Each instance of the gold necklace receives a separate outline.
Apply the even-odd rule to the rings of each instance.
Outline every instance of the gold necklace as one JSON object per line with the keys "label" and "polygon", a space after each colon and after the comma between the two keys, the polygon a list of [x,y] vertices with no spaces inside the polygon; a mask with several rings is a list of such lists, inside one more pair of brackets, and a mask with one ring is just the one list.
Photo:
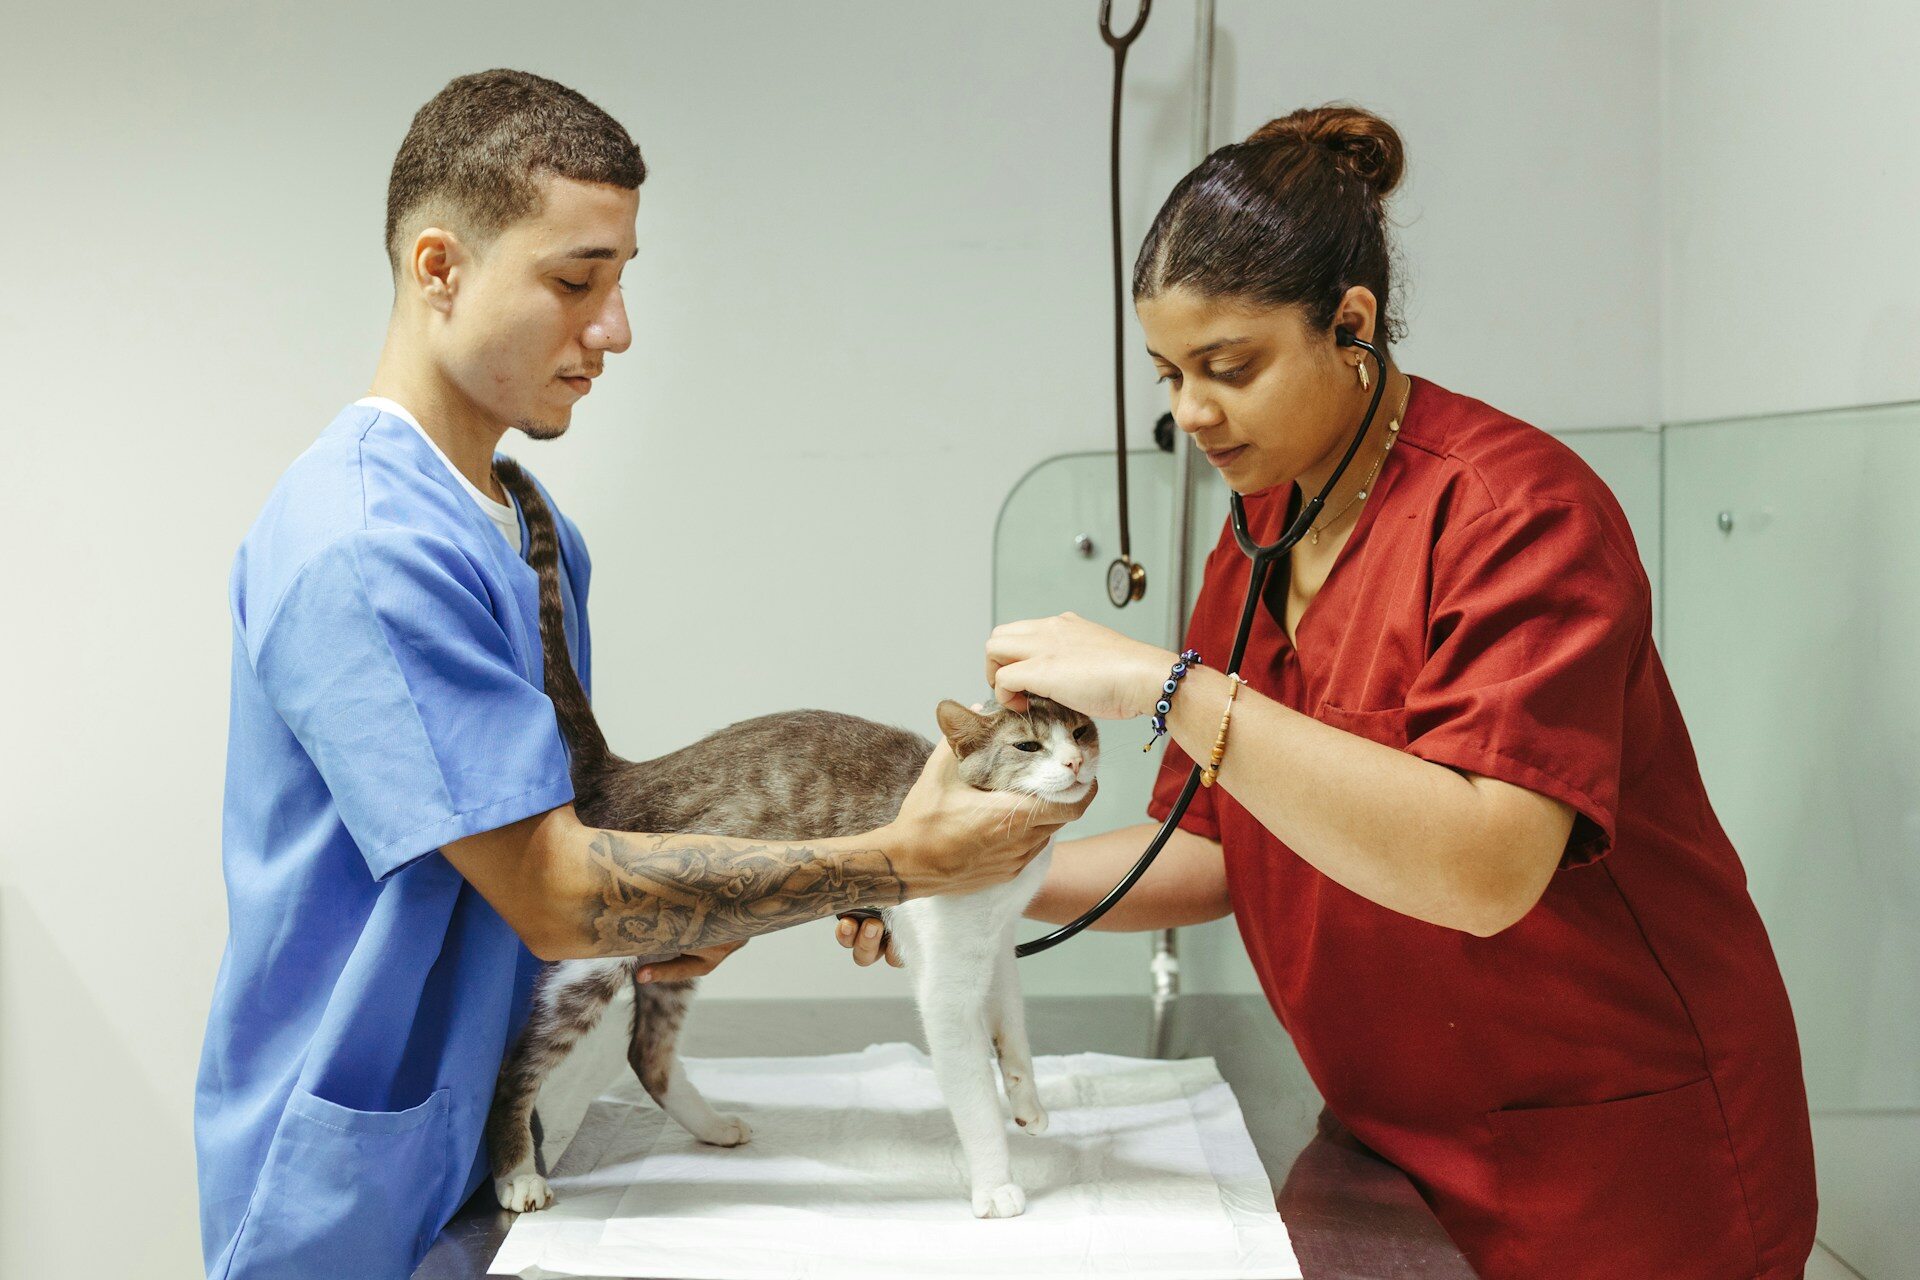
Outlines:
{"label": "gold necklace", "polygon": [[1409,375],[1400,408],[1388,426],[1386,440],[1379,455],[1357,493],[1333,515],[1322,520],[1310,528],[1310,540],[1313,545],[1318,545],[1321,532],[1335,525],[1356,505],[1367,498],[1388,453],[1396,442],[1402,419],[1410,401],[1411,379]]}

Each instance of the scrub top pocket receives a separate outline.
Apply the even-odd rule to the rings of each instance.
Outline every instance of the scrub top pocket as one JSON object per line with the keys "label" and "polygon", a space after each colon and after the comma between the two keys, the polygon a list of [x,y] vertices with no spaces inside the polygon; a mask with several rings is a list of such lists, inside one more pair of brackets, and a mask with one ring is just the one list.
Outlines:
{"label": "scrub top pocket", "polygon": [[1691,1280],[1735,1280],[1757,1276],[1759,1265],[1737,1168],[1712,1079],[1702,1079],[1677,1088],[1595,1104],[1496,1110],[1486,1114],[1492,1133],[1498,1201],[1513,1214],[1487,1268],[1491,1276],[1556,1278],[1687,1277]]}
{"label": "scrub top pocket", "polygon": [[[297,1280],[334,1276],[370,1280],[403,1279],[429,1248],[442,1216],[473,1162],[454,1159],[449,1132],[450,1091],[439,1088],[416,1106],[400,1111],[357,1111],[296,1088],[290,1098],[233,1252],[229,1270],[252,1277]],[[429,1206],[424,1218],[415,1206]]]}

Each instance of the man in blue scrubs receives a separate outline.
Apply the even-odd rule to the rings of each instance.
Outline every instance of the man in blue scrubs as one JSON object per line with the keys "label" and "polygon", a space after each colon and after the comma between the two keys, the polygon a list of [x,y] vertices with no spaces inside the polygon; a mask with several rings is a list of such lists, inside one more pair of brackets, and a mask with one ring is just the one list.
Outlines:
{"label": "man in blue scrubs", "polygon": [[[631,343],[619,278],[634,249],[641,156],[622,127],[579,94],[537,76],[500,70],[455,79],[416,115],[391,169],[385,234],[397,293],[371,395],[342,411],[278,483],[231,569],[232,705],[222,847],[231,918],[198,1080],[196,1122],[205,1260],[212,1277],[371,1280],[407,1275],[456,1208],[487,1179],[481,1132],[499,1063],[524,1014],[536,959],[640,954],[676,977],[706,971],[751,935],[848,910],[1010,879],[1082,805],[1044,809],[1029,821],[1017,799],[971,791],[939,749],[893,824],[855,838],[769,845],[694,834],[628,835],[585,827],[574,814],[567,756],[542,685],[535,576],[522,557],[525,526],[491,473],[494,448],[509,429],[538,440],[560,436],[607,359]],[[587,554],[577,527],[560,516],[569,643],[575,668],[588,679]]]}

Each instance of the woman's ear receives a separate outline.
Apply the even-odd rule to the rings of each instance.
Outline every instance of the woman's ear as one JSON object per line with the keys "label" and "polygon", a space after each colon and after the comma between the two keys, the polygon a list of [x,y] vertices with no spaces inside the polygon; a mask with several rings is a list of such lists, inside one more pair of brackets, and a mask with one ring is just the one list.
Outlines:
{"label": "woman's ear", "polygon": [[941,701],[936,710],[936,719],[944,736],[959,759],[963,759],[987,744],[991,736],[988,717],[973,711],[956,701],[949,699]]}
{"label": "woman's ear", "polygon": [[1336,309],[1333,324],[1336,329],[1345,328],[1361,340],[1377,345],[1376,328],[1378,317],[1377,301],[1371,290],[1363,286],[1353,286],[1346,291]]}

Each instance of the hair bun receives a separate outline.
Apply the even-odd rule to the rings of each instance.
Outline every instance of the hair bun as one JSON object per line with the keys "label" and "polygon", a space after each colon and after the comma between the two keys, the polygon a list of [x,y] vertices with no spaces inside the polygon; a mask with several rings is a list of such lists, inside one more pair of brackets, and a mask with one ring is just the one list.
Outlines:
{"label": "hair bun", "polygon": [[1405,158],[1402,140],[1391,124],[1369,111],[1350,104],[1332,103],[1316,108],[1303,108],[1268,122],[1248,136],[1246,143],[1292,141],[1322,149],[1342,168],[1368,186],[1377,199],[1383,199],[1392,192],[1404,176]]}

